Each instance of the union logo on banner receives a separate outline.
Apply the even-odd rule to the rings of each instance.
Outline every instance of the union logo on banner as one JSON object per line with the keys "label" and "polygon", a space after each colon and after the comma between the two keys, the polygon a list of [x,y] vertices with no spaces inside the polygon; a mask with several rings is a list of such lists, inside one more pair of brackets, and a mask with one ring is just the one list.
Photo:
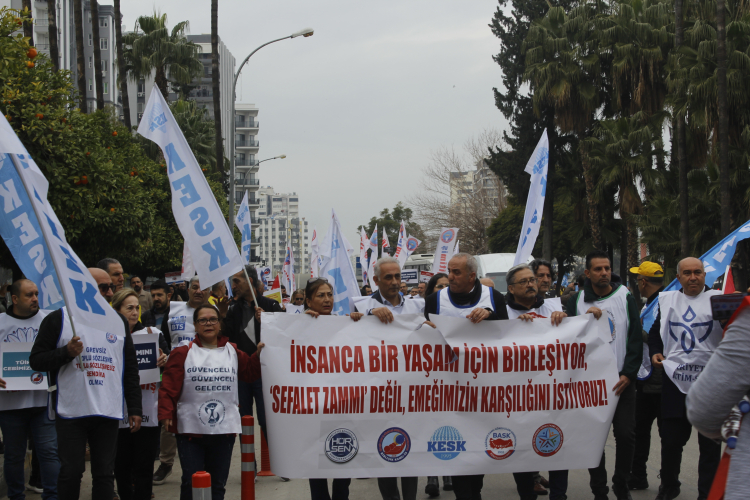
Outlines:
{"label": "union logo on banner", "polygon": [[410,237],[407,241],[407,242],[406,246],[409,252],[413,252],[417,248],[418,244],[418,240],[414,237]]}
{"label": "union logo on banner", "polygon": [[453,230],[446,230],[441,236],[441,240],[445,243],[450,243],[453,239],[455,235],[454,234]]}

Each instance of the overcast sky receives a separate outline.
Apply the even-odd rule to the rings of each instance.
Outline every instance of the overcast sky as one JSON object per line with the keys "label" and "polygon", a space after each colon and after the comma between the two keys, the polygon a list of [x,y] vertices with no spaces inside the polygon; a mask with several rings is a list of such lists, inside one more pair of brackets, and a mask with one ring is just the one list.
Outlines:
{"label": "overcast sky", "polygon": [[[300,197],[300,213],[323,234],[327,229],[331,207],[337,211],[347,238],[356,246],[356,227],[401,200],[408,206],[411,198],[420,188],[421,169],[429,163],[430,151],[450,144],[460,148],[466,139],[489,127],[504,129],[508,123],[494,105],[492,87],[502,87],[500,67],[491,59],[499,50],[499,42],[488,27],[497,5],[497,0],[382,0],[375,2],[343,0],[277,0],[273,1],[219,0],[219,35],[239,62],[257,46],[309,26],[315,29],[314,37],[285,40],[261,49],[245,66],[238,90],[238,102],[254,103],[259,109],[259,160],[286,153],[287,159],[264,162],[258,175],[261,185],[272,185],[277,192],[296,192]],[[137,16],[151,14],[155,7],[168,15],[169,27],[182,20],[190,21],[190,34],[210,33],[210,1],[130,0],[122,2],[124,30],[131,30]]]}

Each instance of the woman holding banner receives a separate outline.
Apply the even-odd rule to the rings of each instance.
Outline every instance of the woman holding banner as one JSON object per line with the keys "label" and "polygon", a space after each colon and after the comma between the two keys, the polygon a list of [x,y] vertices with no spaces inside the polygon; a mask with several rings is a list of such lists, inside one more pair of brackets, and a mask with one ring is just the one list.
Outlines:
{"label": "woman holding banner", "polygon": [[[121,500],[150,500],[152,492],[152,478],[154,470],[154,457],[159,445],[159,429],[157,417],[158,395],[158,383],[141,384],[143,412],[142,423],[139,431],[131,432],[127,417],[120,423],[114,469],[118,492]],[[112,299],[112,307],[126,318],[133,336],[153,333],[158,334],[160,348],[156,366],[161,367],[167,363],[167,357],[163,350],[167,348],[166,342],[159,330],[155,328],[144,328],[138,320],[139,312],[139,296],[133,289],[124,289],[117,292]]]}
{"label": "woman holding banner", "polygon": [[[333,288],[325,278],[317,278],[312,280],[308,281],[305,291],[305,313],[315,318],[323,316],[331,315],[334,303],[333,296]],[[318,479],[310,478],[309,481],[312,500],[348,500],[349,496],[349,486],[351,482],[351,478],[341,478],[333,479],[332,490],[332,496],[329,492],[327,479]],[[354,312],[350,315],[353,321],[358,321],[363,315],[362,313]]]}
{"label": "woman holding banner", "polygon": [[228,341],[228,337],[222,335],[222,324],[218,311],[213,305],[203,304],[196,308],[192,315],[196,333],[194,340],[171,351],[163,376],[159,394],[158,419],[171,432],[176,434],[177,444],[182,470],[180,500],[192,500],[191,476],[197,471],[207,471],[211,476],[211,500],[223,500],[230,467],[235,435],[241,432],[241,419],[239,410],[238,381],[250,383],[261,377],[259,355],[264,346],[262,342],[258,344],[256,353],[250,356]]}

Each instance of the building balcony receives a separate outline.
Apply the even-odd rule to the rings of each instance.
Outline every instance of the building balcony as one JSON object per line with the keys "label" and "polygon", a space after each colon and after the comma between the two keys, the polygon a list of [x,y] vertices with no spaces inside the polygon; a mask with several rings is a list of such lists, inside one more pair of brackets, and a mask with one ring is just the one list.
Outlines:
{"label": "building balcony", "polygon": [[258,148],[259,146],[259,141],[251,140],[244,140],[242,141],[236,141],[235,143],[235,147],[238,148]]}
{"label": "building balcony", "polygon": [[257,186],[259,185],[259,181],[258,179],[236,178],[235,181],[235,186]]}
{"label": "building balcony", "polygon": [[235,127],[238,128],[259,128],[259,122],[255,120],[249,121],[251,120],[241,120],[236,118],[235,121]]}

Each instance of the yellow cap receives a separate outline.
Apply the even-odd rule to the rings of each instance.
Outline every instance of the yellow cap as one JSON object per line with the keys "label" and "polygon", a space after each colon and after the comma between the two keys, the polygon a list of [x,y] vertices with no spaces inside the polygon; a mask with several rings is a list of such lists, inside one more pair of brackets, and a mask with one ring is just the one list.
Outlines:
{"label": "yellow cap", "polygon": [[648,277],[658,277],[660,278],[664,276],[664,272],[662,267],[659,264],[647,261],[643,261],[639,267],[630,268],[630,273],[636,274]]}

